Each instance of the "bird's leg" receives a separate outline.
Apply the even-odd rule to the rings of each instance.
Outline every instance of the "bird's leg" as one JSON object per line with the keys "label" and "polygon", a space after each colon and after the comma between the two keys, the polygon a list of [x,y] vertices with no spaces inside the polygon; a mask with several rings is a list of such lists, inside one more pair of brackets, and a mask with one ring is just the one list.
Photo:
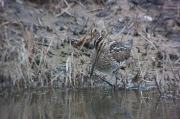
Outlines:
{"label": "bird's leg", "polygon": [[[119,70],[119,68],[114,71],[113,72],[111,78],[111,79],[113,82],[113,87],[115,91],[117,84],[117,80],[116,76]],[[113,78],[114,78],[114,79],[113,80]]]}

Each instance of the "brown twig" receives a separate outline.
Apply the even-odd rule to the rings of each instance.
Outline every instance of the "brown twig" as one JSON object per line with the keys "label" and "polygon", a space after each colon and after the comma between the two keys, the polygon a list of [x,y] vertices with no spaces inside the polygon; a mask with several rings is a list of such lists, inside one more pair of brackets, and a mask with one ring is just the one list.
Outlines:
{"label": "brown twig", "polygon": [[154,47],[157,52],[158,50],[154,44],[147,38],[140,32],[138,33],[146,40]]}
{"label": "brown twig", "polygon": [[159,82],[159,78],[158,73],[156,68],[156,73],[155,82],[157,86],[158,90],[161,96],[163,94],[162,90],[161,90]]}
{"label": "brown twig", "polygon": [[84,23],[83,27],[79,33],[83,33],[84,29],[87,25],[88,20],[89,22],[89,16],[88,19],[87,18],[85,25]]}
{"label": "brown twig", "polygon": [[172,63],[170,59],[169,55],[167,55],[170,65],[170,68],[173,74],[175,79],[176,79],[177,82],[178,79],[176,77],[174,69],[172,65]]}

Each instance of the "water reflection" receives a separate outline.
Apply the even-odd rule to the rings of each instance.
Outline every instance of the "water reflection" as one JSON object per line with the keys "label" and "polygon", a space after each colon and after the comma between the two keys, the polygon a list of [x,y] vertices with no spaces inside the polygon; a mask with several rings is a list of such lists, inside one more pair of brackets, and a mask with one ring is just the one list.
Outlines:
{"label": "water reflection", "polygon": [[179,114],[180,108],[179,99],[174,100],[171,98],[160,98],[158,102],[158,92],[154,89],[146,91],[132,90],[118,90],[114,92],[110,89],[102,88],[80,89],[63,91],[57,88],[45,88],[47,89],[33,90],[26,91],[19,93],[5,93],[0,95],[0,118],[3,119],[63,119],[121,119],[160,119],[158,118],[165,119],[176,119],[180,118],[180,112]]}

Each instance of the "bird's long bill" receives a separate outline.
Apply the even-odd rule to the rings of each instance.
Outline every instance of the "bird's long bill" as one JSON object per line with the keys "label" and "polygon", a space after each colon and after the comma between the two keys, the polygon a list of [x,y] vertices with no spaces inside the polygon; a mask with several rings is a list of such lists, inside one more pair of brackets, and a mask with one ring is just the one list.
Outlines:
{"label": "bird's long bill", "polygon": [[97,55],[96,53],[95,59],[92,66],[90,74],[90,78],[92,76],[95,66],[97,59]]}
{"label": "bird's long bill", "polygon": [[101,36],[96,40],[98,41],[94,42],[95,47],[96,51],[96,54],[95,59],[92,66],[90,74],[90,78],[92,75],[94,70],[98,57],[101,52],[101,50],[105,47],[106,43],[105,45],[103,38]]}
{"label": "bird's long bill", "polygon": [[96,56],[92,66],[91,68],[90,77],[92,76],[95,66],[96,62],[97,56]]}

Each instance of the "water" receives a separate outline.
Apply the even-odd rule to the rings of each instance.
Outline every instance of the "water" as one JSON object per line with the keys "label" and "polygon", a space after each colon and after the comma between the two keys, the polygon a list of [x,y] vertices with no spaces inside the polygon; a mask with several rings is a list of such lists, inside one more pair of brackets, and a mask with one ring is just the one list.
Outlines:
{"label": "water", "polygon": [[158,90],[152,89],[142,91],[138,90],[130,89],[126,90],[122,89],[116,90],[115,92],[110,89],[104,88],[89,88],[85,89],[63,90],[63,91],[58,88],[43,88],[45,89],[33,90],[28,90],[23,92],[17,93],[18,92],[11,93],[5,92],[7,93],[1,93],[0,98],[0,118],[3,119],[180,119],[180,98],[172,98],[172,96],[167,96],[163,98],[159,98]]}

